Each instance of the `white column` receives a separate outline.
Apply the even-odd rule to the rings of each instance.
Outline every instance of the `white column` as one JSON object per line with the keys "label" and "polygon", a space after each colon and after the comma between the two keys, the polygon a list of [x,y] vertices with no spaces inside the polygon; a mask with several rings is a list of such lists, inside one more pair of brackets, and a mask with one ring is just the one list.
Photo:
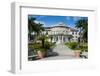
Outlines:
{"label": "white column", "polygon": [[58,36],[58,44],[60,41],[60,36]]}
{"label": "white column", "polygon": [[68,37],[65,37],[66,42],[68,42]]}
{"label": "white column", "polygon": [[54,37],[53,35],[52,40],[54,43]]}
{"label": "white column", "polygon": [[55,36],[54,38],[54,43],[55,41]]}
{"label": "white column", "polygon": [[63,39],[63,35],[62,38],[62,42],[61,40],[62,44],[64,42]]}

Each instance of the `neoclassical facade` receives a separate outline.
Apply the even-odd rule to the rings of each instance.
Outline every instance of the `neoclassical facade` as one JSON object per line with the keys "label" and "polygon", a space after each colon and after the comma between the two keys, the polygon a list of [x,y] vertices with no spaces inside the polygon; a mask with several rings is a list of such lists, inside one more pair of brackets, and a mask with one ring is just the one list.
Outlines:
{"label": "neoclassical facade", "polygon": [[77,42],[79,37],[79,31],[77,29],[70,27],[66,26],[65,24],[60,22],[60,23],[57,24],[52,26],[53,27],[45,27],[45,31],[42,33],[48,36],[49,37],[49,41],[56,42],[57,44],[61,43],[70,42],[68,41],[73,42]]}

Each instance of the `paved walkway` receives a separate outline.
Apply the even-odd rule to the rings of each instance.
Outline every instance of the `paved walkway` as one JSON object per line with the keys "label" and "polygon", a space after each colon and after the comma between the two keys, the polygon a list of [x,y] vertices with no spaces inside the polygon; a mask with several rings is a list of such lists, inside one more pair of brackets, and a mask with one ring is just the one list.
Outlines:
{"label": "paved walkway", "polygon": [[63,44],[59,44],[52,50],[55,52],[59,54],[59,56],[70,56],[68,55],[73,56],[74,55],[74,51]]}
{"label": "paved walkway", "polygon": [[58,56],[49,57],[41,59],[42,60],[50,60],[63,59],[76,59],[76,57],[74,55],[74,51],[63,44],[60,44],[56,45],[57,46],[53,49],[53,53],[54,52],[58,53]]}

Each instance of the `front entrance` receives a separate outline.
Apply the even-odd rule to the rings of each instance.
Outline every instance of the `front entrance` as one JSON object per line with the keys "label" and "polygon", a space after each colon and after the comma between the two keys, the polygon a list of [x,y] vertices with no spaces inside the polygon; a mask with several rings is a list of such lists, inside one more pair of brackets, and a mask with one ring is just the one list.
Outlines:
{"label": "front entrance", "polygon": [[66,42],[66,38],[63,36],[57,36],[56,38],[56,42],[55,40],[56,44],[60,44]]}

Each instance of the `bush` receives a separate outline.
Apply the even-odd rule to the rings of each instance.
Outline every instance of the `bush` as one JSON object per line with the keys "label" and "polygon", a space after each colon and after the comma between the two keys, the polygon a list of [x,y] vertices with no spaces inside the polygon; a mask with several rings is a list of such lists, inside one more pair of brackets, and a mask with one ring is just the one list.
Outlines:
{"label": "bush", "polygon": [[46,49],[50,49],[51,46],[50,42],[46,41],[44,44],[44,48]]}
{"label": "bush", "polygon": [[41,43],[28,44],[28,48],[31,48],[35,50],[36,51],[40,50],[41,51],[46,51],[51,48],[56,44],[54,43],[50,43],[52,42],[45,41],[44,45],[43,47]]}
{"label": "bush", "polygon": [[41,46],[42,45],[38,44],[34,43],[36,44],[29,45],[29,48],[37,49],[41,47]]}
{"label": "bush", "polygon": [[88,52],[88,46],[85,46],[81,45],[80,47],[83,52],[86,51],[84,52]]}
{"label": "bush", "polygon": [[71,49],[73,49],[77,48],[78,43],[74,42],[72,42],[69,44]]}
{"label": "bush", "polygon": [[78,44],[77,42],[69,42],[64,44],[66,45],[70,48],[72,49],[76,49]]}
{"label": "bush", "polygon": [[88,46],[85,42],[85,45],[84,43],[80,43],[79,47],[78,48],[78,43],[76,42],[69,42],[64,44],[66,45],[70,48],[74,50],[81,50],[82,52],[86,51],[84,52],[88,52]]}

